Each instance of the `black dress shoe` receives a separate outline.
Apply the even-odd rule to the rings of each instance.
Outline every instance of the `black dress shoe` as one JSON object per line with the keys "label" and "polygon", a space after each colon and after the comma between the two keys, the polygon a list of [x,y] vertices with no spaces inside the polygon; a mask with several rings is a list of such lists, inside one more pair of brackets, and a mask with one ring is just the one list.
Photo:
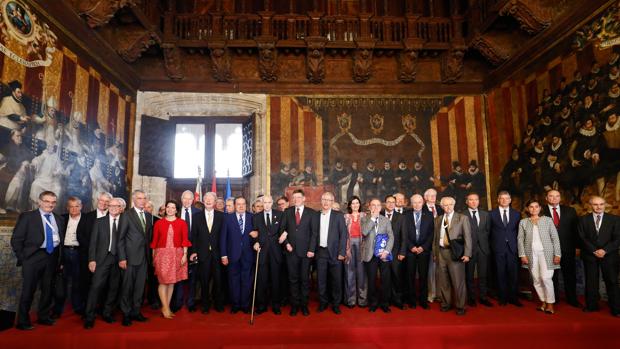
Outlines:
{"label": "black dress shoe", "polygon": [[16,324],[16,329],[24,331],[29,331],[34,329],[34,327],[30,324],[18,324],[17,326]]}
{"label": "black dress shoe", "polygon": [[251,312],[249,307],[243,307],[242,309],[243,313],[247,314],[251,314],[249,313]]}
{"label": "black dress shoe", "polygon": [[46,326],[53,326],[55,324],[55,320],[51,319],[39,319],[37,322],[38,324]]}
{"label": "black dress shoe", "polygon": [[94,321],[92,320],[88,320],[84,322],[84,329],[92,329],[94,326]]}
{"label": "black dress shoe", "polygon": [[422,302],[424,303],[420,303],[420,305],[423,309],[428,310],[430,308],[427,302]]}
{"label": "black dress shoe", "polygon": [[319,305],[318,311],[319,313],[325,311],[327,308],[327,304],[323,303]]}
{"label": "black dress shoe", "polygon": [[340,310],[339,306],[334,306],[333,305],[332,310],[335,314],[341,314],[341,310]]}
{"label": "black dress shoe", "polygon": [[224,310],[224,306],[215,306],[215,311],[219,313],[220,313],[224,312],[225,308]]}
{"label": "black dress shoe", "polygon": [[231,314],[237,314],[235,313],[239,312],[240,309],[238,308],[239,307],[233,306],[230,311]]}
{"label": "black dress shoe", "polygon": [[302,306],[301,311],[302,311],[302,315],[305,316],[309,316],[310,313],[308,307],[306,306]]}
{"label": "black dress shoe", "polygon": [[493,305],[488,299],[484,298],[482,299],[480,299],[479,303],[487,307],[493,307]]}
{"label": "black dress shoe", "polygon": [[146,322],[148,319],[140,313],[139,313],[131,318],[134,320],[140,322]]}
{"label": "black dress shoe", "polygon": [[110,315],[103,315],[102,318],[106,323],[114,323],[115,321],[115,319]]}
{"label": "black dress shoe", "polygon": [[599,310],[599,308],[597,307],[587,307],[587,306],[583,308],[583,312],[587,312],[585,313],[592,312],[598,312]]}
{"label": "black dress shoe", "polygon": [[189,308],[188,306],[188,311],[191,313],[196,312],[197,309],[196,306],[190,306]]}
{"label": "black dress shoe", "polygon": [[273,307],[272,310],[275,315],[281,315],[281,309],[278,307]]}
{"label": "black dress shoe", "polygon": [[568,301],[567,303],[572,306],[578,308],[582,308],[583,306],[579,301],[575,300],[571,301]]}
{"label": "black dress shoe", "polygon": [[260,306],[256,308],[255,313],[257,314],[261,314],[266,312],[267,310],[268,309],[264,306]]}
{"label": "black dress shoe", "polygon": [[472,307],[475,307],[477,304],[475,300],[476,299],[472,299],[468,300],[468,305]]}
{"label": "black dress shoe", "polygon": [[415,302],[413,303],[409,303],[408,306],[410,309],[416,309],[416,305],[417,306]]}
{"label": "black dress shoe", "polygon": [[290,316],[296,316],[298,312],[298,308],[299,307],[293,306],[290,311]]}
{"label": "black dress shoe", "polygon": [[353,309],[355,306],[355,304],[345,304],[346,307],[350,309]]}
{"label": "black dress shoe", "polygon": [[59,312],[52,312],[50,316],[51,319],[59,319],[61,315]]}
{"label": "black dress shoe", "polygon": [[393,304],[395,307],[401,310],[404,310],[405,308],[403,303],[397,302]]}
{"label": "black dress shoe", "polygon": [[384,305],[380,307],[383,312],[386,313],[390,313],[391,311],[390,307],[386,305]]}
{"label": "black dress shoe", "polygon": [[130,317],[126,316],[124,316],[122,322],[122,326],[123,326],[127,327],[132,325],[132,322]]}
{"label": "black dress shoe", "polygon": [[441,312],[447,312],[452,308],[449,306],[441,306],[440,309]]}
{"label": "black dress shoe", "polygon": [[523,307],[523,305],[520,301],[516,300],[517,301],[512,301],[509,303],[517,307]]}
{"label": "black dress shoe", "polygon": [[459,308],[458,310],[457,308],[456,315],[461,316],[465,315],[466,311],[464,308]]}
{"label": "black dress shoe", "polygon": [[369,306],[369,312],[375,312],[377,310],[377,306]]}
{"label": "black dress shoe", "polygon": [[201,313],[204,314],[208,314],[210,310],[208,307],[206,308],[202,308]]}

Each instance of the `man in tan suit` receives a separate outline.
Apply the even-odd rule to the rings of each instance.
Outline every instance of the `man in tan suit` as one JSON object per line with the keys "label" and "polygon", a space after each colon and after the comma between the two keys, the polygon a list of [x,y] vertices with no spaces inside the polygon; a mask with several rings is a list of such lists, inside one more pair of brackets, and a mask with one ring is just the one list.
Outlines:
{"label": "man in tan suit", "polygon": [[[445,213],[435,218],[435,224],[433,244],[433,257],[437,264],[437,280],[441,303],[441,312],[449,311],[452,305],[452,289],[454,286],[456,298],[454,302],[457,310],[456,315],[465,315],[466,289],[466,282],[465,263],[469,262],[472,252],[471,228],[468,217],[459,213],[454,212],[455,199],[451,197],[443,197],[441,200],[441,206]],[[455,260],[451,250],[451,244],[463,244],[463,254]]]}

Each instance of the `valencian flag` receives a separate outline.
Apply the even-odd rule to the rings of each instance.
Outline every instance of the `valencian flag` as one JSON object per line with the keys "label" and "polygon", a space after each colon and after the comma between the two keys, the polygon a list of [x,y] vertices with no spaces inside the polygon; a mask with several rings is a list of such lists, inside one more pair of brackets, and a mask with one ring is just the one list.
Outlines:
{"label": "valencian flag", "polygon": [[216,173],[215,170],[212,176],[211,192],[215,193],[217,194],[216,177]]}
{"label": "valencian flag", "polygon": [[194,201],[201,201],[202,199],[202,186],[201,171],[199,166],[198,168],[198,174],[195,192],[194,195]]}

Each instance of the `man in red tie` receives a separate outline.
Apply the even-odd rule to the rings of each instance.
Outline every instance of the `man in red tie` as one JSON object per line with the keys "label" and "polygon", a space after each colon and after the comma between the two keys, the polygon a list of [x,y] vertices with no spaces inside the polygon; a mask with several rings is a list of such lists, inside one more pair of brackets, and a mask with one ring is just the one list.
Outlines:
{"label": "man in red tie", "polygon": [[566,302],[575,307],[580,307],[582,306],[577,299],[576,286],[576,251],[578,238],[577,229],[578,218],[575,209],[569,206],[560,205],[561,196],[558,190],[549,190],[546,195],[547,205],[542,206],[542,214],[551,217],[558,232],[562,252],[561,269],[556,269],[553,277],[556,303],[559,301],[559,274],[562,273]]}
{"label": "man in red tie", "polygon": [[305,206],[305,196],[303,190],[297,188],[292,195],[292,200],[293,206],[288,208],[284,213],[280,227],[280,234],[279,243],[285,247],[286,251],[286,260],[290,287],[291,303],[292,306],[290,315],[295,316],[300,309],[305,317],[309,314],[308,306],[309,290],[309,279],[310,261],[314,256],[318,239],[318,227],[314,218],[317,212],[310,208]]}

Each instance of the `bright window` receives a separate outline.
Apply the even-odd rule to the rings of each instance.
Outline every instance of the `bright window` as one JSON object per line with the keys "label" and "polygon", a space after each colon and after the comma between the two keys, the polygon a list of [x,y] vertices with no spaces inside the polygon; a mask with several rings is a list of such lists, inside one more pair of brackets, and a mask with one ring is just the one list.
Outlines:
{"label": "bright window", "polygon": [[216,124],[215,130],[214,149],[214,166],[216,173],[216,177],[225,179],[228,175],[232,178],[237,177],[242,177],[242,149],[243,145],[242,134],[242,124],[233,124],[228,123],[224,124]]}
{"label": "bright window", "polygon": [[204,167],[205,155],[205,124],[176,124],[175,147],[174,170],[174,178],[197,178],[199,173],[199,167],[201,176],[204,177],[205,165]]}

